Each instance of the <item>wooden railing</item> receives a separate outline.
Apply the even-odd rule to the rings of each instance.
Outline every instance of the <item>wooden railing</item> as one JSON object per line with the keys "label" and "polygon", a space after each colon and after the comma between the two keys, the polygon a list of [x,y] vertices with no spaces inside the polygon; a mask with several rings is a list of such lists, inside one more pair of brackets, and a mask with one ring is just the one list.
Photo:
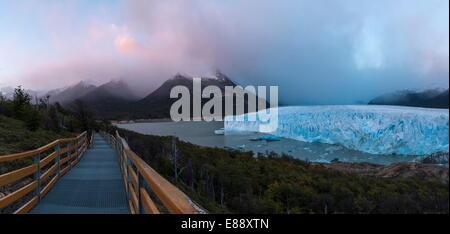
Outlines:
{"label": "wooden railing", "polygon": [[156,196],[168,212],[174,214],[202,214],[207,212],[204,209],[194,203],[192,200],[176,187],[160,175],[143,160],[131,150],[125,139],[121,137],[117,131],[115,136],[105,133],[102,134],[112,146],[118,150],[120,161],[120,165],[127,194],[129,203],[129,207],[132,214],[160,214],[161,212],[155,203],[151,198],[149,191]]}
{"label": "wooden railing", "polygon": [[34,191],[32,198],[13,213],[26,213],[32,209],[50,190],[60,178],[79,162],[84,152],[92,142],[92,135],[90,138],[91,142],[89,142],[87,132],[85,132],[73,138],[60,139],[34,150],[21,153],[0,156],[0,163],[26,158],[32,157],[34,162],[28,166],[0,175],[0,187],[11,184],[32,175],[33,179],[30,183],[0,198],[0,209],[6,207]]}

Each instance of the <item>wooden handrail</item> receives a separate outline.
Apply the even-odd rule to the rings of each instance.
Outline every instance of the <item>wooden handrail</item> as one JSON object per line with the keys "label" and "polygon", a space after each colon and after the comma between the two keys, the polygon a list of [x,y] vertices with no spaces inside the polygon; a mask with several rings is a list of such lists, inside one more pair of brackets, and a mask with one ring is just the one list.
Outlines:
{"label": "wooden handrail", "polygon": [[44,146],[40,147],[40,148],[25,152],[0,156],[0,162],[3,162],[10,161],[22,158],[33,156],[40,153],[44,152],[52,148],[61,143],[63,143],[77,140],[86,135],[86,132],[81,133],[78,137],[61,139],[56,140]]}
{"label": "wooden handrail", "polygon": [[[34,163],[28,166],[0,175],[0,186],[7,185],[24,178],[33,174],[33,181],[26,185],[1,198],[0,199],[0,208],[3,208],[22,198],[26,195],[34,190],[34,196],[14,213],[26,213],[34,207],[51,189],[56,182],[81,159],[85,151],[92,143],[92,135],[89,142],[87,132],[84,132],[76,137],[70,138],[59,139],[37,149],[21,153],[0,156],[0,162],[5,162],[28,157],[33,157]],[[41,154],[51,149],[55,150],[48,154],[45,158],[41,159]],[[47,166],[52,160],[54,164],[41,174],[41,170]],[[67,147],[61,148],[61,143],[68,143]],[[40,183],[51,180],[44,186]]]}
{"label": "wooden handrail", "polygon": [[140,213],[159,214],[160,212],[155,204],[152,200],[147,189],[150,189],[158,198],[170,214],[202,214],[207,213],[204,209],[197,205],[186,195],[180,190],[159,174],[135,153],[131,149],[125,139],[121,137],[117,131],[115,136],[108,134],[103,134],[110,144],[115,144],[115,148],[118,150],[120,159],[120,165],[122,172],[125,186],[127,191],[131,213]]}

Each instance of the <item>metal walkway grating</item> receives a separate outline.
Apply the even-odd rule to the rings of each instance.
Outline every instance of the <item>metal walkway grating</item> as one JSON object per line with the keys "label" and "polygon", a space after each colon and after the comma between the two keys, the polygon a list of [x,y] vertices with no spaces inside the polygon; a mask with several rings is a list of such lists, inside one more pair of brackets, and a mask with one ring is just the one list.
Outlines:
{"label": "metal walkway grating", "polygon": [[129,209],[125,189],[121,175],[117,154],[100,135],[94,134],[93,147],[87,150],[81,161],[57,182],[53,188],[30,213],[35,214],[129,214]]}

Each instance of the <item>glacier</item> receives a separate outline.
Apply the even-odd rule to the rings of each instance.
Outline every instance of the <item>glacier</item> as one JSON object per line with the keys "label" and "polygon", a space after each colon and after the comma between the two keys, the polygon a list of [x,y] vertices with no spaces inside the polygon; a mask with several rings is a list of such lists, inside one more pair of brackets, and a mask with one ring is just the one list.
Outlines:
{"label": "glacier", "polygon": [[[269,134],[281,137],[294,139],[306,142],[317,142],[340,145],[348,148],[374,154],[424,155],[439,152],[449,152],[449,109],[439,109],[393,106],[359,105],[341,105],[339,106],[299,106],[277,107],[278,115],[278,128]],[[235,116],[226,116],[224,120],[225,135],[237,132],[258,132],[260,125],[268,123],[260,120],[258,113],[262,111],[242,115],[243,121],[237,120]],[[255,121],[249,117],[255,117]]]}

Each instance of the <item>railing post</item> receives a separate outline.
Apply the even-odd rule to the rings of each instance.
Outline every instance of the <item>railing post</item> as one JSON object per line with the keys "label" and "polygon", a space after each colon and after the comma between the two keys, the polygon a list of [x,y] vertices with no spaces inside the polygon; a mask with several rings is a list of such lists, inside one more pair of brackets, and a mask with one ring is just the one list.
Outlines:
{"label": "railing post", "polygon": [[122,169],[122,173],[125,174],[126,174],[126,159],[127,157],[125,151],[122,151],[122,160],[121,164],[122,163],[121,165]]}
{"label": "railing post", "polygon": [[68,161],[67,161],[68,163],[68,165],[69,167],[71,162],[70,157],[72,150],[70,149],[73,145],[73,143],[71,142],[69,142],[66,147],[68,148],[68,151],[67,152],[66,157],[69,157]]}
{"label": "railing post", "polygon": [[88,138],[88,134],[86,132],[86,135],[82,138],[82,142],[79,149],[82,149],[83,150],[83,154],[85,149],[86,150],[91,147],[90,144],[90,142]]}
{"label": "railing post", "polygon": [[117,145],[116,149],[118,153],[119,161],[119,165],[121,162],[121,157],[120,142],[118,141],[116,141],[116,147]]}
{"label": "railing post", "polygon": [[34,180],[37,181],[37,186],[35,190],[35,196],[37,196],[40,201],[40,192],[41,188],[40,181],[40,153],[39,153],[35,155],[34,156],[34,163],[37,167],[37,169],[35,173],[34,174]]}
{"label": "railing post", "polygon": [[119,153],[120,161],[122,169],[123,172],[124,155],[123,147],[122,142],[120,142],[119,147]]}
{"label": "railing post", "polygon": [[79,146],[76,148],[76,153],[77,151],[76,159],[74,160],[78,160],[81,156],[83,152],[82,153],[83,143],[84,145],[83,141],[85,137],[83,136],[82,138],[78,139],[76,144]]}
{"label": "railing post", "polygon": [[81,149],[83,144],[82,143],[82,142],[84,138],[84,136],[82,137],[79,139],[78,138],[75,142],[75,146],[76,144],[77,146],[75,149],[76,155],[74,159],[74,162],[76,159],[77,161],[81,153],[80,149]]}
{"label": "railing post", "polygon": [[129,168],[130,165],[131,167],[131,160],[127,158],[126,159],[126,166],[125,171],[126,173],[127,183],[126,187],[128,188],[127,191],[128,200],[129,199],[131,199],[130,189],[128,187],[130,182],[131,183],[132,183],[131,176],[130,178],[130,173],[128,172]]}
{"label": "railing post", "polygon": [[120,142],[119,145],[119,158],[120,166],[123,174],[124,172],[124,155],[122,142]]}
{"label": "railing post", "polygon": [[57,168],[57,176],[60,176],[60,143],[58,143],[55,147],[55,152],[57,152],[57,157],[55,159],[56,161],[54,162],[58,165]]}
{"label": "railing post", "polygon": [[129,202],[130,201],[132,200],[131,195],[130,188],[131,178],[128,170],[129,170],[128,166],[131,165],[131,160],[126,157],[125,160],[125,166],[124,170],[126,181],[125,186],[127,194],[127,198]]}
{"label": "railing post", "polygon": [[144,212],[141,202],[141,187],[142,187],[144,182],[143,178],[140,173],[138,169],[137,173],[138,179],[137,184],[138,182],[137,188],[138,192],[137,190],[138,202],[138,212],[139,214],[143,214]]}

